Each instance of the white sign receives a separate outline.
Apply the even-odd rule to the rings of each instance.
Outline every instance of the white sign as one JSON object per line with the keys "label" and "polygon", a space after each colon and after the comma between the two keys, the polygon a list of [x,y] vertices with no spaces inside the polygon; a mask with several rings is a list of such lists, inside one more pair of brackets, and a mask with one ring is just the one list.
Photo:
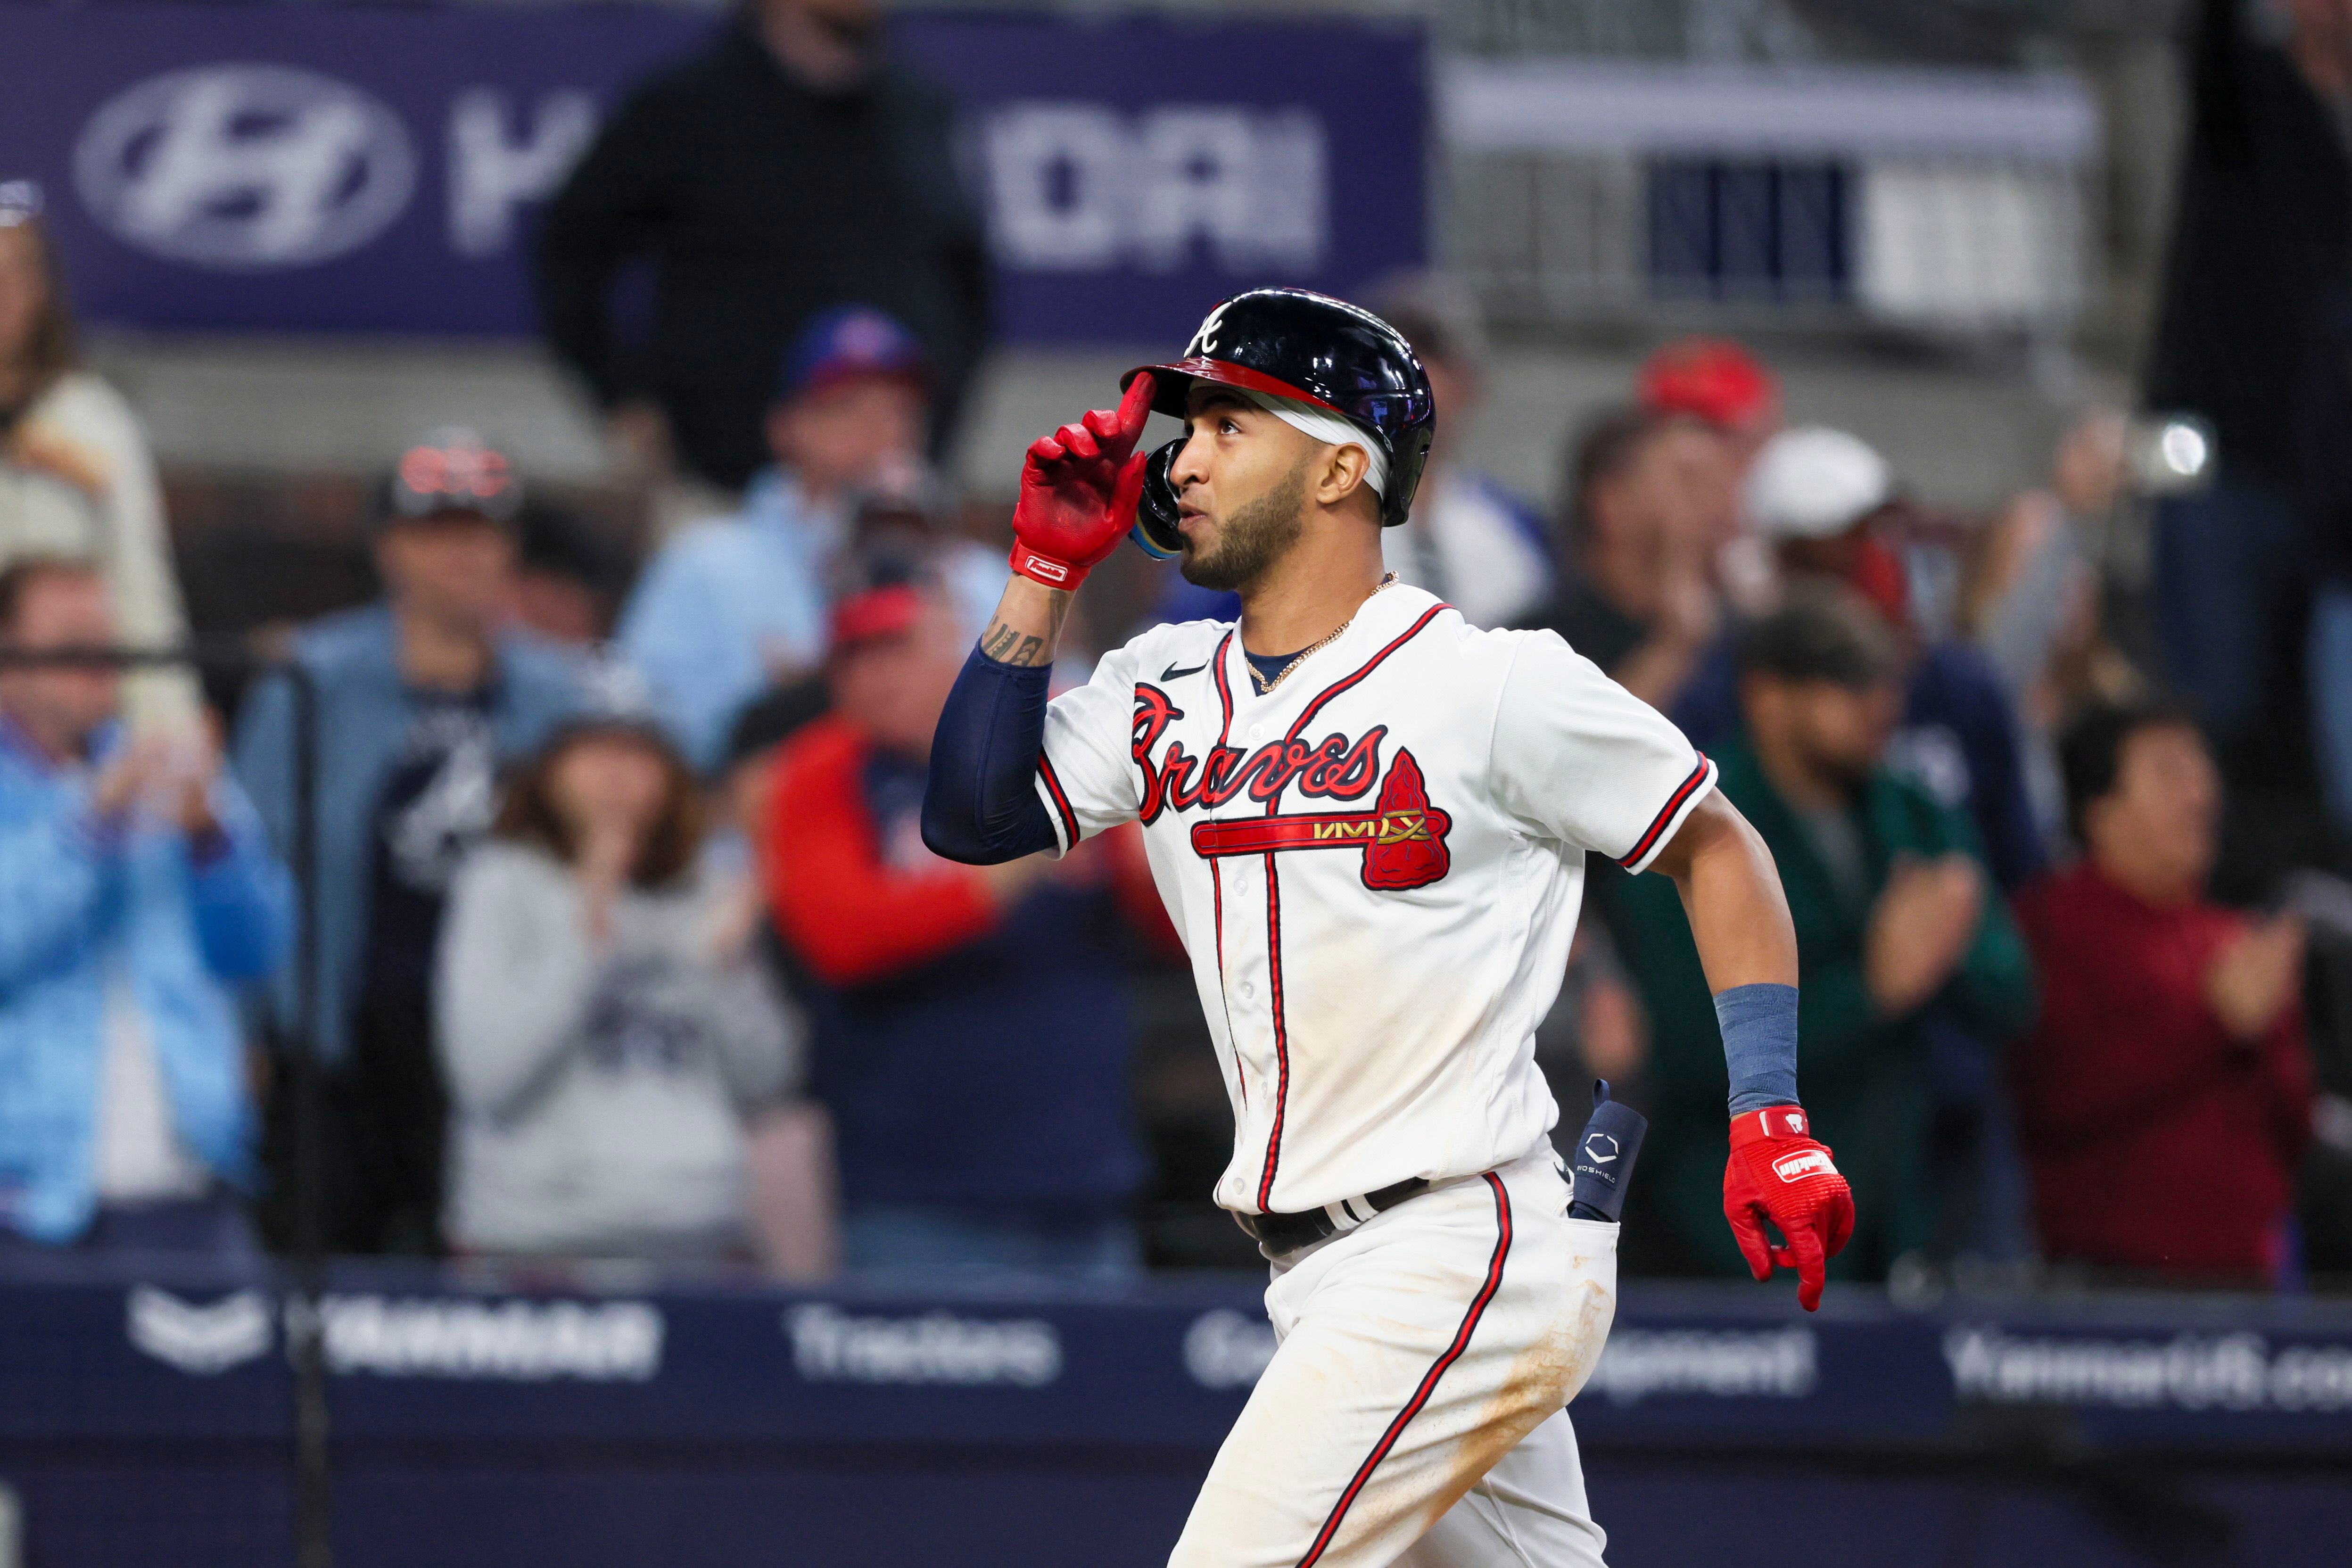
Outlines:
{"label": "white sign", "polygon": [[2046,1404],[2122,1407],[2339,1412],[2352,1408],[2352,1345],[2294,1346],[2273,1353],[2262,1335],[2249,1332],[2134,1340],[2012,1335],[1996,1327],[1962,1325],[1948,1331],[1942,1348],[1960,1399],[1996,1404]]}
{"label": "white sign", "polygon": [[643,1382],[659,1372],[666,1325],[661,1310],[650,1302],[632,1300],[604,1302],[403,1299],[357,1294],[320,1299],[325,1360],[331,1373],[481,1380],[542,1381],[562,1377],[591,1382]]}
{"label": "white sign", "polygon": [[851,1317],[828,1304],[795,1307],[782,1313],[783,1329],[791,1342],[796,1371],[807,1381],[886,1384],[1041,1387],[1057,1381],[1065,1362],[1057,1329],[1042,1320],[983,1320],[965,1318],[942,1310],[914,1317]]}
{"label": "white sign", "polygon": [[[659,1372],[666,1325],[658,1307],[642,1300],[596,1302],[396,1298],[362,1294],[322,1296],[319,1304],[325,1363],[332,1373],[477,1380],[541,1381],[562,1377],[593,1382],[646,1381]],[[208,1305],[193,1304],[149,1285],[132,1287],[126,1301],[127,1334],[134,1348],[193,1375],[212,1375],[268,1354],[276,1337],[276,1312],[268,1297],[257,1289],[244,1289]]]}
{"label": "white sign", "polygon": [[1817,1383],[1817,1350],[1813,1333],[1805,1328],[1779,1331],[1650,1331],[1621,1328],[1612,1334],[1584,1393],[1599,1393],[1614,1404],[1627,1405],[1661,1394],[1721,1398],[1801,1398],[1812,1392]]}
{"label": "white sign", "polygon": [[517,236],[516,209],[551,195],[592,141],[599,120],[594,98],[582,90],[557,90],[541,97],[529,121],[509,135],[510,110],[504,94],[490,87],[477,87],[460,93],[452,105],[448,132],[448,233],[453,250],[469,258],[495,256],[511,247]]}
{"label": "white sign", "polygon": [[1023,101],[1007,104],[989,115],[982,136],[992,243],[1009,268],[1050,271],[1103,270],[1131,264],[1154,271],[1176,271],[1190,263],[1195,246],[1204,246],[1224,269],[1239,273],[1318,268],[1328,247],[1327,147],[1322,121],[1307,109],[1261,110],[1232,105],[1172,105],[1129,115],[1097,102]]}

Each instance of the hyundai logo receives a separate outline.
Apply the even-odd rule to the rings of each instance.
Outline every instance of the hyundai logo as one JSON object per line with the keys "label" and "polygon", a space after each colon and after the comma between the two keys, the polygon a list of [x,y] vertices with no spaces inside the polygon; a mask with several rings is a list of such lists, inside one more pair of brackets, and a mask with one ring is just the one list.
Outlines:
{"label": "hyundai logo", "polygon": [[75,179],[81,199],[99,222],[125,242],[156,255],[220,270],[258,270],[313,265],[365,245],[400,216],[415,188],[416,160],[407,131],[389,107],[342,82],[309,70],[268,65],[219,65],[173,72],[140,82],[103,104],[87,124],[75,149]]}

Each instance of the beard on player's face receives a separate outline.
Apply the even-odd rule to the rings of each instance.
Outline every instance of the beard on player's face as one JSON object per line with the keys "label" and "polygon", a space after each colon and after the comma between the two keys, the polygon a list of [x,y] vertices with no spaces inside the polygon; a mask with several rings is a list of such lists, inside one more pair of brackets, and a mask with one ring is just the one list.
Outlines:
{"label": "beard on player's face", "polygon": [[1294,544],[1303,530],[1309,453],[1258,496],[1238,505],[1204,543],[1188,536],[1178,568],[1188,582],[1214,591],[1238,591],[1262,575]]}

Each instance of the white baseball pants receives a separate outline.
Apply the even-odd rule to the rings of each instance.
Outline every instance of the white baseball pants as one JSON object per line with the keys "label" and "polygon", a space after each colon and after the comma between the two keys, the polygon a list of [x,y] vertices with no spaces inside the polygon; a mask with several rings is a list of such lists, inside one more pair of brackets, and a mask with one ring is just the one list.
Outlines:
{"label": "white baseball pants", "polygon": [[1214,1462],[1169,1563],[1183,1568],[1601,1568],[1605,1535],[1591,1520],[1574,1436],[1565,1408],[1596,1364],[1614,1315],[1617,1226],[1568,1218],[1568,1189],[1549,1147],[1497,1173],[1447,1184],[1297,1254],[1277,1269],[1265,1299],[1280,1345]]}

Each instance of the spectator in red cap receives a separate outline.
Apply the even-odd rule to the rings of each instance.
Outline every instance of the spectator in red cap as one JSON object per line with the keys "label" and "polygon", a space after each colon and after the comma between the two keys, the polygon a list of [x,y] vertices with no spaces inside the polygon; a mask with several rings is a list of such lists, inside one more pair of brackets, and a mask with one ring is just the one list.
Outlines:
{"label": "spectator in red cap", "polygon": [[1691,415],[1724,431],[1737,441],[1742,466],[1782,422],[1779,378],[1738,343],[1723,338],[1687,337],[1662,346],[1643,363],[1637,379],[1637,397],[1642,405],[1655,415]]}
{"label": "spectator in red cap", "polygon": [[2299,1005],[2305,937],[2295,918],[2249,919],[2208,902],[2205,886],[2216,856],[2222,800],[2221,778],[2194,722],[2185,712],[2146,707],[2093,710],[2061,742],[2069,808],[2084,858],[2022,898],[2018,914],[2044,985],[2039,1023],[2015,1051],[2013,1072],[2025,1148],[2032,1165],[2043,1248],[2050,1258],[2216,1284],[2275,1280],[2291,1258],[2289,1237],[2297,1168],[2311,1134],[2312,1071]]}
{"label": "spectator in red cap", "polygon": [[1144,1170],[1130,1124],[1128,1063],[1132,1044],[1121,931],[1109,882],[1117,845],[1056,865],[1045,855],[985,868],[940,860],[922,845],[919,819],[932,732],[969,647],[970,631],[935,582],[884,568],[835,609],[827,673],[835,711],[798,731],[781,751],[770,795],[764,873],[779,931],[814,983],[806,988],[814,1038],[812,1091],[833,1113],[841,1176],[845,1255],[852,1268],[1057,1267],[1110,1275],[1133,1270],[1139,1258],[1129,1206]]}
{"label": "spectator in red cap", "polygon": [[1706,565],[1716,588],[1732,607],[1752,617],[1770,608],[1771,574],[1762,544],[1742,534],[1745,522],[1740,488],[1763,445],[1781,429],[1782,416],[1779,379],[1742,346],[1729,340],[1692,336],[1665,344],[1645,361],[1637,377],[1637,404],[1655,417],[1692,419],[1717,436],[1723,458],[1715,468],[1716,487],[1706,493],[1701,505],[1706,521]]}
{"label": "spectator in red cap", "polygon": [[[849,542],[856,497],[878,486],[909,485],[921,469],[932,383],[930,364],[916,340],[892,317],[868,307],[848,307],[823,313],[809,324],[785,357],[764,427],[775,465],[755,477],[740,514],[691,526],[674,536],[650,563],[624,614],[617,638],[624,654],[650,681],[665,721],[691,763],[707,773],[719,763],[733,716],[769,685],[813,671],[825,650],[825,587],[835,556]],[[1004,567],[957,557],[954,587],[972,600],[975,629],[1003,589]]]}

